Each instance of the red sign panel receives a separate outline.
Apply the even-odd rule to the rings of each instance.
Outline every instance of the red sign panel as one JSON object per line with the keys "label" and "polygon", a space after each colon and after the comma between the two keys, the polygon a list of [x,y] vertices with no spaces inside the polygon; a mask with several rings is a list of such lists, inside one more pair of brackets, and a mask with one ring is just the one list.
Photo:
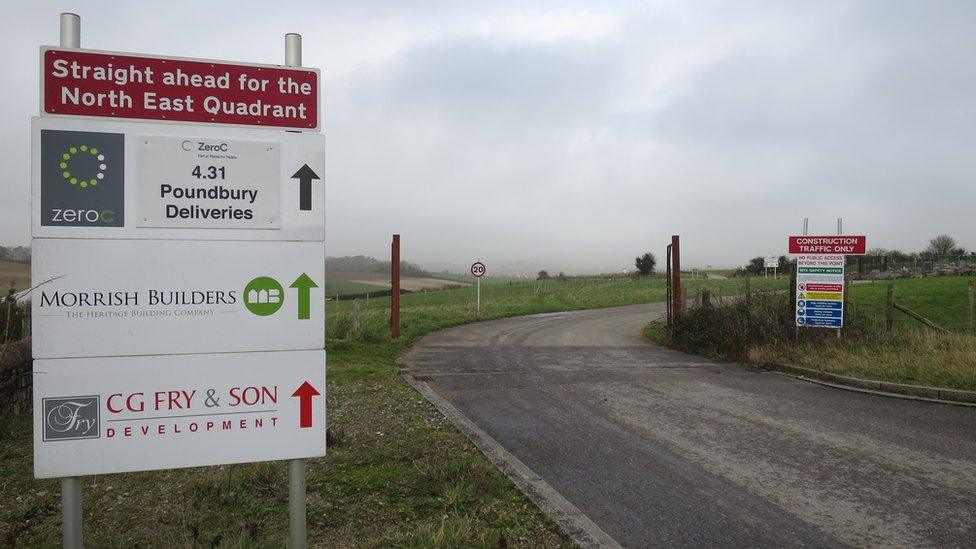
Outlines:
{"label": "red sign panel", "polygon": [[805,290],[809,292],[843,292],[843,284],[805,283]]}
{"label": "red sign panel", "polygon": [[315,130],[319,129],[319,71],[315,69],[259,65],[228,64],[224,62],[152,57],[82,50],[42,48],[41,108],[44,115],[67,115],[182,122],[245,125],[263,127]]}
{"label": "red sign panel", "polygon": [[866,255],[866,236],[789,236],[789,254],[818,254],[841,255]]}

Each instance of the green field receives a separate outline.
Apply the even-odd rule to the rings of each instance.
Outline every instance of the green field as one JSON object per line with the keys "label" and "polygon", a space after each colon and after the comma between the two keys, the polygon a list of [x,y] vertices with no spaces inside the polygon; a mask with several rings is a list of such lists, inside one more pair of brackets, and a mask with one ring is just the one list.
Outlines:
{"label": "green field", "polygon": [[[613,306],[664,301],[666,294],[665,280],[658,278],[624,278],[611,281],[604,278],[571,278],[564,281],[553,280],[537,281],[515,284],[490,284],[482,287],[482,318],[486,319],[537,313]],[[432,331],[476,320],[475,287],[407,294],[401,297],[401,333],[408,338],[415,338]],[[382,342],[388,335],[389,297],[359,301],[361,313],[359,329],[355,327],[352,311],[354,302],[346,301],[328,304],[328,328],[330,336],[354,342]],[[685,295],[692,299],[697,289],[708,286],[715,295],[737,295],[743,292],[745,282],[741,279],[716,280],[688,279],[683,282]],[[753,290],[772,289],[785,289],[788,283],[786,279],[752,279]]]}
{"label": "green field", "polygon": [[[481,547],[545,547],[570,545],[551,521],[516,489],[477,449],[399,376],[395,359],[421,335],[434,330],[475,320],[474,288],[448,290],[402,295],[402,340],[391,343],[388,338],[389,298],[360,301],[361,328],[354,330],[352,301],[327,302],[328,414],[330,428],[344,433],[325,458],[308,460],[308,526],[310,546]],[[86,541],[93,546],[281,545],[287,537],[287,465],[279,462],[89,477],[84,480]],[[60,538],[58,481],[32,479],[30,419],[24,416],[0,420],[0,545],[55,545]],[[665,294],[663,279],[605,281],[597,278],[482,287],[485,318],[542,312],[661,301]],[[716,293],[733,294],[741,292],[742,280],[708,281]],[[688,281],[687,291],[693,293],[704,281]],[[784,279],[754,286],[785,287]]]}
{"label": "green field", "polygon": [[337,293],[341,295],[356,295],[371,292],[381,291],[387,289],[383,286],[380,286],[353,281],[331,278],[326,274],[325,289],[326,296],[331,297],[335,296]]}
{"label": "green field", "polygon": [[30,286],[30,265],[26,263],[14,262],[0,260],[0,290],[5,296],[12,284],[16,291],[22,291]]}

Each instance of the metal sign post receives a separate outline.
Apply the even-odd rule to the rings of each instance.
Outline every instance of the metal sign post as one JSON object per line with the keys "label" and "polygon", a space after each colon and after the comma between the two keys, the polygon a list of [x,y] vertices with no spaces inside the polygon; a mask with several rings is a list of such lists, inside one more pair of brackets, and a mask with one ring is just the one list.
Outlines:
{"label": "metal sign post", "polygon": [[[305,459],[294,459],[289,461],[289,533],[290,547],[297,549],[304,549],[307,545],[307,532],[306,525],[307,515],[306,508]],[[285,65],[291,67],[299,67],[302,63],[302,48],[301,35],[294,33],[287,33],[285,37]]]}
{"label": "metal sign post", "polygon": [[470,270],[471,274],[476,278],[476,316],[480,318],[481,314],[480,303],[480,281],[486,272],[486,267],[482,262],[477,261],[471,265]]}
{"label": "metal sign post", "polygon": [[[83,548],[83,526],[82,491],[80,477],[66,477],[61,479],[62,503],[62,528],[63,546],[67,549]],[[60,14],[60,47],[80,48],[80,15],[65,12]]]}

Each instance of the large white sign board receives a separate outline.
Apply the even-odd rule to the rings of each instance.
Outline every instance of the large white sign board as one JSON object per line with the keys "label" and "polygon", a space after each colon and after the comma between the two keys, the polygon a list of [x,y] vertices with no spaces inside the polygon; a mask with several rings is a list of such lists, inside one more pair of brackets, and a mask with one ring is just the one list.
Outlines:
{"label": "large white sign board", "polygon": [[45,478],[311,457],[325,455],[325,354],[324,350],[284,352],[44,360],[34,362],[34,417],[35,477]]}
{"label": "large white sign board", "polygon": [[34,358],[52,358],[315,349],[324,348],[324,245],[319,242],[233,242],[35,239],[32,254],[32,278],[39,286],[32,292],[33,348]]}
{"label": "large white sign board", "polygon": [[35,238],[324,241],[324,139],[323,135],[265,130],[35,117],[32,121],[32,233]]}

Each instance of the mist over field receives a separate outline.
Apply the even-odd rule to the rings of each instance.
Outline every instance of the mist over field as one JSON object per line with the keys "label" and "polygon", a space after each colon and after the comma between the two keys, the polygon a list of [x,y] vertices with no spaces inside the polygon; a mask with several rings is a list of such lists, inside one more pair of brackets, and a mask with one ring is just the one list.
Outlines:
{"label": "mist over field", "polygon": [[29,117],[38,112],[38,45],[57,43],[58,12],[74,11],[82,15],[82,47],[265,63],[283,62],[283,34],[296,31],[304,35],[304,63],[324,70],[324,132],[327,137],[327,255],[365,255],[387,258],[391,233],[403,235],[403,258],[424,265],[465,266],[478,257],[490,266],[524,264],[527,270],[609,272],[632,266],[634,256],[648,250],[662,257],[670,234],[681,234],[685,266],[741,266],[750,256],[784,254],[787,234],[800,232],[803,217],[811,217],[811,232],[832,233],[840,216],[849,234],[867,234],[869,245],[918,251],[935,235],[949,232],[967,249],[976,247],[973,129],[976,125],[975,32],[976,4],[969,2],[730,2],[494,3],[288,2],[287,9],[265,10],[228,1],[166,3],[166,9],[147,10],[139,3],[39,1],[11,8],[17,14],[0,22],[6,61],[1,77],[0,142],[5,180],[0,201],[0,243],[15,245],[29,242]]}

